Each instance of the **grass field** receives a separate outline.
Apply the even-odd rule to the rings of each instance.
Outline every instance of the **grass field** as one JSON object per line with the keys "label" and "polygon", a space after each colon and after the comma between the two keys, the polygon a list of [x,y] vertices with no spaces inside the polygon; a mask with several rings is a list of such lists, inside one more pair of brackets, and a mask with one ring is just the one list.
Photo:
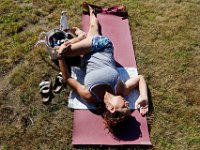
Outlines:
{"label": "grass field", "polygon": [[[88,2],[107,7],[115,5],[125,5],[128,9],[130,25],[132,33],[133,40],[135,47],[136,57],[139,73],[144,75],[147,81],[151,95],[153,105],[149,116],[150,132],[153,149],[158,150],[200,150],[200,51],[200,0],[104,0],[99,1],[95,0],[90,0]],[[72,112],[67,109],[67,97],[69,89],[64,89],[61,94],[55,96],[50,105],[43,105],[39,93],[38,85],[41,79],[44,74],[51,74],[53,81],[57,72],[42,59],[41,55],[46,58],[46,62],[50,62],[45,51],[45,47],[33,48],[40,32],[59,27],[59,20],[61,11],[66,10],[70,26],[76,26],[80,27],[80,16],[82,11],[80,5],[83,2],[75,0],[5,0],[0,3],[0,101],[0,150],[26,150],[39,149],[65,150],[74,149],[71,144]],[[101,148],[90,147],[81,149],[105,149]],[[122,147],[118,148],[104,148],[107,149],[126,149]],[[143,149],[131,147],[129,149]]]}

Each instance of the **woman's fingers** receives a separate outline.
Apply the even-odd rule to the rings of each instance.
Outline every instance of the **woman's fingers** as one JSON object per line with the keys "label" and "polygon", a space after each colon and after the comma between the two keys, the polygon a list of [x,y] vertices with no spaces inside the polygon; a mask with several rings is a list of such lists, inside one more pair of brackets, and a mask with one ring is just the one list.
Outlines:
{"label": "woman's fingers", "polygon": [[65,46],[69,46],[71,43],[72,42],[66,41],[63,43]]}
{"label": "woman's fingers", "polygon": [[142,116],[145,116],[148,111],[148,105],[144,106],[146,107],[141,106],[140,108],[140,112]]}
{"label": "woman's fingers", "polygon": [[135,103],[135,109],[139,109],[140,107],[140,103],[139,105],[140,101],[140,96],[139,96]]}
{"label": "woman's fingers", "polygon": [[61,47],[59,46],[54,46],[53,48],[57,50]]}
{"label": "woman's fingers", "polygon": [[57,51],[59,54],[65,53],[67,51],[71,44],[69,41],[64,42],[62,45],[61,45]]}
{"label": "woman's fingers", "polygon": [[139,109],[140,112],[142,116],[146,115],[146,114],[148,111],[148,104],[147,100],[144,100],[139,97],[135,104],[135,109]]}

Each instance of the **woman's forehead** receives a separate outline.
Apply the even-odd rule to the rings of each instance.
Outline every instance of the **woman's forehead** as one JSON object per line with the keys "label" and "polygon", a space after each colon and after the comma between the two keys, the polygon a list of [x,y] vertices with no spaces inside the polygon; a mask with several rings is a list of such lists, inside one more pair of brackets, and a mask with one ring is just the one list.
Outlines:
{"label": "woman's forehead", "polygon": [[124,103],[125,100],[122,96],[118,95],[114,97],[116,98],[114,99],[121,101],[123,101]]}

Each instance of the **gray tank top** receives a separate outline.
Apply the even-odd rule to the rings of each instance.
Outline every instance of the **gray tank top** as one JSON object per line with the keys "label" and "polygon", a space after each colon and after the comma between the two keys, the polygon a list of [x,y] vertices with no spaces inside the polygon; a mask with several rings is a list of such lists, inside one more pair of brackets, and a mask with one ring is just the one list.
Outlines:
{"label": "gray tank top", "polygon": [[[103,36],[96,36],[98,37],[94,37],[92,41],[92,52],[84,56],[83,60],[85,63],[86,74],[85,76],[84,83],[87,88],[91,91],[93,86],[101,84],[106,84],[112,87],[113,91],[115,91],[115,87],[117,82],[119,78],[119,75],[116,69],[115,61],[113,55],[113,46],[110,40],[107,38]],[[98,39],[101,38],[100,40]]]}

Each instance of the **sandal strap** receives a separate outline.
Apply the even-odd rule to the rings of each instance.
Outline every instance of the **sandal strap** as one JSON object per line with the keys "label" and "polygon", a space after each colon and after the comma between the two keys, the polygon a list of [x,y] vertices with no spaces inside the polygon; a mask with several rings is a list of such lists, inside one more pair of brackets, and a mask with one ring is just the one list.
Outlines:
{"label": "sandal strap", "polygon": [[50,87],[47,85],[45,85],[40,88],[40,93],[49,93],[50,91]]}
{"label": "sandal strap", "polygon": [[46,103],[47,102],[51,99],[52,82],[51,79],[49,76],[44,76],[42,80],[39,84],[39,93],[40,93],[42,97],[42,101]]}
{"label": "sandal strap", "polygon": [[57,76],[58,81],[62,83],[63,81],[63,77],[61,76]]}
{"label": "sandal strap", "polygon": [[59,82],[62,83],[63,83],[63,78],[62,73],[59,73],[56,78],[56,80],[57,78]]}
{"label": "sandal strap", "polygon": [[60,92],[63,87],[64,83],[64,81],[63,77],[61,73],[59,73],[56,78],[54,88],[54,92],[56,93]]}
{"label": "sandal strap", "polygon": [[39,86],[40,88],[44,86],[45,85],[46,85],[50,86],[51,84],[51,82],[49,81],[43,81],[41,82],[40,82]]}

